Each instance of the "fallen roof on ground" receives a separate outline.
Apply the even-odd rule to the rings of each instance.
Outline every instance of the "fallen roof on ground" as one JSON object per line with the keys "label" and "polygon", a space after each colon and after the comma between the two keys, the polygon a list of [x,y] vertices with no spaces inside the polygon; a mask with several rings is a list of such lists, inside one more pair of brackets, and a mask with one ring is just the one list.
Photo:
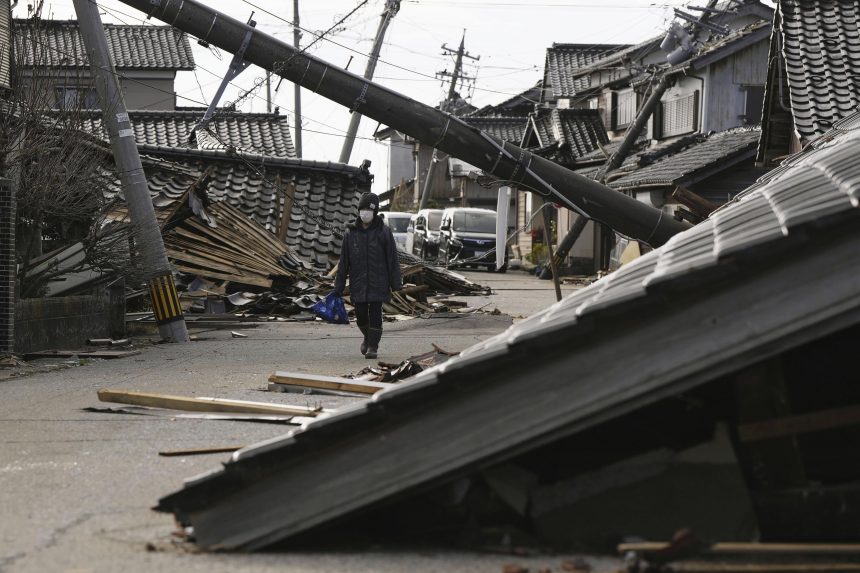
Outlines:
{"label": "fallen roof on ground", "polygon": [[[507,458],[705,382],[758,359],[860,322],[860,286],[852,269],[858,261],[857,185],[840,184],[860,177],[860,166],[853,161],[860,143],[857,133],[838,133],[769,176],[706,221],[604,279],[438,367],[397,388],[381,392],[371,400],[273,440],[238,452],[224,468],[188,482],[185,489],[161,500],[159,509],[175,512],[181,522],[193,525],[197,542],[204,547],[255,549],[441,478]],[[621,348],[637,349],[627,361],[616,360]],[[672,342],[682,343],[686,352],[678,353]]]}
{"label": "fallen roof on ground", "polygon": [[187,481],[183,489],[160,500],[157,509],[174,513],[180,523],[193,526],[195,541],[204,548],[258,549],[381,502],[512,457],[624,415],[791,349],[860,323],[860,281],[855,270],[860,261],[860,162],[860,133],[840,129],[840,125],[698,225],[596,283],[407,382],[280,437],[238,451],[224,467]]}

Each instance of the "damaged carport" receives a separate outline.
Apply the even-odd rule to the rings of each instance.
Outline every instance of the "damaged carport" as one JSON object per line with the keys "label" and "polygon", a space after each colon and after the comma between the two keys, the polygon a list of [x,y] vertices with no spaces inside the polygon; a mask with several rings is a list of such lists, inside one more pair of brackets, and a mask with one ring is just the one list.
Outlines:
{"label": "damaged carport", "polygon": [[[849,130],[860,121],[856,116],[837,124],[833,131],[696,226],[602,280],[441,365],[353,407],[320,418],[285,436],[238,451],[224,467],[188,481],[183,489],[160,500],[157,510],[175,513],[201,547],[212,549],[256,549],[344,524],[353,537],[377,524],[421,523],[425,515],[405,516],[403,510],[435,495],[424,507],[442,508],[441,493],[449,494],[449,501],[467,500],[466,490],[481,481],[473,477],[503,467],[535,478],[519,489],[523,518],[517,525],[536,531],[529,515],[538,488],[566,482],[649,452],[679,452],[710,440],[720,424],[727,428],[762,540],[856,541],[860,462],[856,449],[858,389],[848,381],[860,317],[860,236],[857,217],[860,136]],[[642,497],[614,522],[620,527],[636,513],[654,511],[669,530],[686,526],[677,507],[660,507],[658,498]],[[714,493],[703,478],[685,501],[693,506]],[[446,523],[463,526],[476,519],[475,511],[449,511]],[[436,523],[428,511],[425,528]],[[587,524],[589,515],[572,516]]]}

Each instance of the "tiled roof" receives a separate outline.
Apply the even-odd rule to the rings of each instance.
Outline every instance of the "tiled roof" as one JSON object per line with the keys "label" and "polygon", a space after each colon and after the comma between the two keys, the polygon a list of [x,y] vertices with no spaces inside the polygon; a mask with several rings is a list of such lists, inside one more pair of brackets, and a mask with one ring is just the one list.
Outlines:
{"label": "tiled roof", "polygon": [[542,87],[542,82],[538,82],[535,86],[496,105],[489,105],[479,109],[472,114],[472,116],[517,116],[524,117],[534,110],[536,105],[540,102]]}
{"label": "tiled roof", "polygon": [[580,70],[612,54],[630,47],[626,45],[598,44],[555,44],[547,50],[544,74],[545,99],[551,100],[561,98],[569,98],[581,91],[590,87],[590,77],[576,73]]}
{"label": "tiled roof", "polygon": [[787,77],[795,128],[803,138],[810,138],[827,130],[837,120],[851,113],[860,105],[860,0],[780,0],[777,18],[785,66],[784,72]]}
{"label": "tiled roof", "polygon": [[[559,162],[570,163],[578,158],[599,148],[598,144],[603,145],[608,143],[609,139],[599,111],[588,109],[541,109],[536,116],[532,118],[530,124],[537,138],[537,145],[541,148],[554,146],[558,149],[553,154],[553,159]],[[526,140],[532,145],[532,140]]]}
{"label": "tiled roof", "polygon": [[[341,235],[348,222],[354,219],[360,194],[370,190],[370,177],[359,168],[341,164],[245,154],[240,157],[221,151],[195,150],[143,145],[138,148],[146,160],[145,172],[154,203],[158,205],[177,198],[210,166],[215,168],[206,188],[208,196],[215,201],[225,201],[239,209],[272,232],[277,232],[280,226],[282,207],[286,203],[284,196],[295,184],[294,199],[296,208],[291,209],[285,242],[306,260],[322,268],[327,268],[331,258],[340,256]],[[264,177],[250,167],[249,163],[262,172]]]}
{"label": "tiled roof", "polygon": [[[236,452],[229,462],[187,483],[182,490],[160,500],[159,509],[174,512],[182,524],[193,526],[196,541],[204,547],[251,548],[264,546],[373,505],[491,465],[618,418],[860,323],[860,285],[855,270],[860,261],[860,161],[860,131],[838,132],[790,160],[702,222],[604,278],[439,365],[335,413],[325,414],[286,434]],[[365,487],[330,487],[313,493],[307,486],[336,473],[339,482]],[[259,495],[264,484],[276,484],[283,495]],[[248,516],[243,522],[226,524],[238,510]],[[569,455],[586,455],[574,446]],[[266,510],[265,520],[254,512]]]}
{"label": "tiled roof", "polygon": [[522,141],[528,124],[528,117],[522,116],[506,117],[508,116],[485,117],[467,116],[462,118],[465,123],[501,140],[519,145]]}
{"label": "tiled roof", "polygon": [[[207,143],[201,141],[196,145],[201,148],[222,149],[227,145],[252,153],[292,158],[296,156],[291,137],[291,127],[287,116],[261,113],[240,113],[218,109],[208,128],[218,136]],[[129,112],[137,144],[158,145],[173,147],[191,147],[187,137],[203,116],[205,110],[183,110],[175,111],[156,111],[142,110]],[[100,112],[82,112],[82,128],[107,140],[107,133],[103,130]]]}
{"label": "tiled roof", "polygon": [[[603,56],[571,72],[573,82],[581,82],[588,78],[595,72],[603,70],[614,70],[615,72],[608,75],[605,82],[613,82],[625,78],[630,78],[632,74],[635,76],[644,75],[633,72],[624,65],[629,62],[635,62],[658,50],[664,36],[654,37],[632,46],[628,46]],[[590,85],[592,89],[600,86]]]}
{"label": "tiled roof", "polygon": [[[116,69],[163,70],[194,70],[194,61],[188,36],[169,26],[154,26],[105,24],[104,26],[110,52]],[[77,21],[41,20],[36,24],[29,20],[14,20],[15,48],[25,67],[79,68],[90,66]]]}
{"label": "tiled roof", "polygon": [[[715,166],[728,167],[738,161],[754,157],[760,134],[760,128],[737,128],[718,133],[702,138],[685,149],[614,179],[610,178],[607,183],[610,187],[621,190],[648,187],[656,187],[690,184],[694,180],[697,173],[708,172]],[[641,165],[646,157],[653,150],[636,155],[637,164]],[[618,170],[613,175],[623,174],[625,170]]]}

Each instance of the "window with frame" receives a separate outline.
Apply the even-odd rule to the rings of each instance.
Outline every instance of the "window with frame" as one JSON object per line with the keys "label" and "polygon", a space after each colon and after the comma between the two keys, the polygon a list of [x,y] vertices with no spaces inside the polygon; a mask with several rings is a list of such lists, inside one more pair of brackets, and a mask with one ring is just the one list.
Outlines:
{"label": "window with frame", "polygon": [[635,120],[637,109],[637,93],[630,89],[613,93],[612,129],[617,130],[626,128]]}
{"label": "window with frame", "polygon": [[95,89],[91,87],[69,86],[61,86],[56,88],[56,97],[55,101],[57,109],[71,110],[72,109],[97,109],[99,106],[98,97]]}
{"label": "window with frame", "polygon": [[759,123],[762,119],[765,86],[757,85],[748,85],[743,87],[745,94],[745,105],[744,114],[741,119],[747,124],[752,124]]}
{"label": "window with frame", "polygon": [[665,138],[695,132],[698,128],[698,104],[699,92],[695,91],[687,95],[668,100],[662,101],[659,126],[660,130],[659,138]]}

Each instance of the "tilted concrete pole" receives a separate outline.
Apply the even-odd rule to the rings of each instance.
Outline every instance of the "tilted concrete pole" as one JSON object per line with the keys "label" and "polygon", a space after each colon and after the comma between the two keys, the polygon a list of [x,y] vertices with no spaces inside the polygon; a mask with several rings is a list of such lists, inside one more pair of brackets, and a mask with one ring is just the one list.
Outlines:
{"label": "tilted concrete pole", "polygon": [[[516,146],[494,138],[452,116],[306,54],[255,29],[245,52],[245,59],[323,96],[477,167],[509,184],[553,198],[564,206],[612,228],[620,233],[654,246],[661,245],[674,235],[690,227],[687,223],[675,220],[672,216]],[[121,0],[122,2],[231,53],[238,49],[249,26],[244,23],[214,10],[194,0]]]}
{"label": "tilted concrete pole", "polygon": [[87,52],[103,112],[103,123],[108,132],[117,169],[128,208],[134,241],[139,251],[141,262],[158,324],[159,333],[164,340],[187,342],[189,338],[160,231],[122,93],[109,51],[97,4],[94,0],[73,0],[78,17],[79,27]]}
{"label": "tilted concrete pole", "polygon": [[[294,112],[295,118],[294,137],[294,145],[297,158],[303,158],[302,141],[302,125],[301,86],[295,83],[294,90]],[[299,0],[294,0],[293,7],[293,33],[294,45],[297,51],[299,49],[301,37],[299,6]]]}
{"label": "tilted concrete pole", "polygon": [[[369,80],[373,78],[381,49],[385,33],[391,20],[398,13],[400,6],[400,0],[388,0],[380,22],[372,49],[365,69],[364,78]],[[361,119],[362,115],[356,111],[352,111],[350,121],[345,138],[339,159],[339,163],[348,163],[350,158],[355,139]]]}

